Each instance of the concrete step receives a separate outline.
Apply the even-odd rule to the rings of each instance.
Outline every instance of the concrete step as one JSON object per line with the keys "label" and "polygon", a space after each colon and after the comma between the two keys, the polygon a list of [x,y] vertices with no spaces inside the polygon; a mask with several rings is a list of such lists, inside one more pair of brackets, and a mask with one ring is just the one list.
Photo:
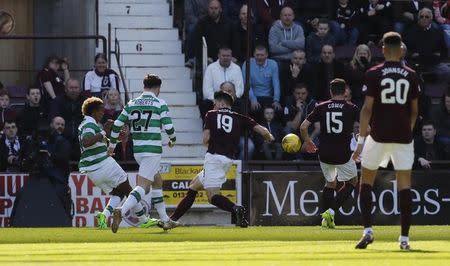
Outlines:
{"label": "concrete step", "polygon": [[177,40],[173,41],[120,41],[120,50],[121,54],[181,54],[181,42]]}
{"label": "concrete step", "polygon": [[[162,86],[161,91],[164,92],[192,92],[192,81],[189,79],[163,79],[162,82]],[[129,79],[128,81],[127,79],[128,85],[128,89],[133,92],[137,91],[141,91],[143,86],[143,80],[141,79]]]}
{"label": "concrete step", "polygon": [[[196,96],[195,92],[186,92],[170,93],[166,93],[162,92],[164,93],[160,93],[159,98],[160,98],[166,101],[169,106],[195,106],[196,104]],[[142,90],[138,90],[140,91],[129,92],[131,98],[134,98],[139,96],[142,92]]]}
{"label": "concrete step", "polygon": [[100,0],[99,4],[116,3],[135,4],[160,4],[167,3],[167,0]]}
{"label": "concrete step", "polygon": [[172,121],[174,125],[176,131],[183,132],[202,132],[203,125],[202,124],[202,120],[199,118],[173,118]]}
{"label": "concrete step", "polygon": [[[117,34],[118,40],[135,41],[174,41],[179,40],[178,33],[178,29],[152,29],[148,26],[145,28],[129,28],[121,27],[116,25],[119,29],[114,30],[113,24],[112,26],[111,37],[114,41]],[[99,29],[100,34],[108,37],[107,26]]]}
{"label": "concrete step", "polygon": [[169,15],[169,5],[166,3],[156,3],[152,4],[146,3],[145,4],[141,3],[104,3],[99,6],[99,15],[117,15],[130,16],[141,15],[152,16]]}
{"label": "concrete step", "polygon": [[170,148],[166,145],[164,145],[163,148],[163,152],[162,157],[165,158],[192,158],[203,159],[205,155],[207,149],[205,146],[201,145],[176,145],[172,148]]}
{"label": "concrete step", "polygon": [[169,108],[171,116],[175,118],[199,118],[200,116],[200,114],[198,106],[171,106],[169,103]]}
{"label": "concrete step", "polygon": [[100,18],[99,25],[100,28],[107,28],[108,23],[111,23],[113,29],[115,27],[124,28],[156,28],[165,29],[173,27],[173,23],[172,16],[121,16],[109,15],[107,16],[103,16]]}
{"label": "concrete step", "polygon": [[[184,145],[193,144],[197,144],[202,145],[202,132],[180,132],[176,132],[176,138],[177,139],[176,143],[179,144],[186,144]],[[163,134],[163,143],[166,144],[167,144],[169,139],[168,140],[167,134]],[[177,131],[177,127],[175,127],[175,130]]]}
{"label": "concrete step", "polygon": [[161,79],[190,79],[190,69],[183,66],[181,67],[129,67],[127,66],[123,68],[125,77],[129,79],[143,79],[148,74],[154,74],[158,75]]}
{"label": "concrete step", "polygon": [[[171,66],[176,66],[180,67],[184,66],[184,55],[178,54],[171,55],[151,54],[121,54],[121,65],[126,66],[139,66],[148,67]],[[111,63],[115,63],[114,61]]]}

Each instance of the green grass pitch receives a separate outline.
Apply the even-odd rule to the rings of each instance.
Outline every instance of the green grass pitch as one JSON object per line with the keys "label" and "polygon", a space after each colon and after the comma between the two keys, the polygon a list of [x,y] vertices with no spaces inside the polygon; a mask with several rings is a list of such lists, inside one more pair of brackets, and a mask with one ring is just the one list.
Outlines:
{"label": "green grass pitch", "polygon": [[410,234],[413,251],[407,252],[400,252],[398,245],[399,226],[375,226],[375,242],[365,250],[355,250],[354,246],[361,234],[361,228],[352,226],[339,226],[333,230],[324,229],[317,227],[252,227],[245,229],[230,227],[187,227],[177,228],[165,234],[159,228],[145,229],[131,228],[127,229],[121,228],[117,234],[92,228],[0,228],[0,265],[144,265],[309,265],[434,265],[450,265],[450,226],[413,226]]}

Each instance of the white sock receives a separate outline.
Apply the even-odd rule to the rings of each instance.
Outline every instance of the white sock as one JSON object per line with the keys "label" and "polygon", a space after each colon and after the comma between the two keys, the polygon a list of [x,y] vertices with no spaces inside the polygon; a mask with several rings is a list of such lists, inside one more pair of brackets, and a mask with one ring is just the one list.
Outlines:
{"label": "white sock", "polygon": [[143,206],[142,203],[138,203],[130,210],[138,217],[140,222],[145,223],[148,221],[148,216],[146,214]]}
{"label": "white sock", "polygon": [[400,236],[399,238],[399,242],[409,242],[409,237],[407,236]]}
{"label": "white sock", "polygon": [[136,186],[130,193],[125,202],[123,203],[121,211],[123,217],[131,208],[132,208],[138,203],[142,200],[141,199],[145,196],[145,191],[142,187],[138,186]]}
{"label": "white sock", "polygon": [[373,234],[373,230],[372,227],[366,227],[368,228],[364,228],[363,235],[369,234]]}
{"label": "white sock", "polygon": [[165,222],[169,220],[171,220],[170,219],[166,212],[165,201],[164,203],[163,193],[162,189],[153,189],[151,192],[151,194],[152,202],[159,215],[161,221]]}
{"label": "white sock", "polygon": [[121,201],[120,197],[116,196],[112,195],[114,196],[111,196],[109,201],[108,202],[107,206],[105,208],[102,213],[106,216],[106,219],[108,219],[111,215],[114,209],[118,207]]}
{"label": "white sock", "polygon": [[330,208],[331,209],[327,209],[329,210],[330,214],[334,215],[335,213],[335,211],[334,210]]}

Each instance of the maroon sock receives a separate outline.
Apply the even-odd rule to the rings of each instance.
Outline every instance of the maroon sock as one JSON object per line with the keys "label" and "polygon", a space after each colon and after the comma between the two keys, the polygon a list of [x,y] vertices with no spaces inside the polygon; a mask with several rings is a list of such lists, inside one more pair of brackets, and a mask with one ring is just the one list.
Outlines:
{"label": "maroon sock", "polygon": [[332,207],[333,211],[335,208],[334,189],[326,187],[324,187],[323,190],[322,194],[323,200],[323,211],[325,211]]}
{"label": "maroon sock", "polygon": [[345,183],[345,185],[338,191],[336,196],[335,199],[336,211],[342,206],[345,201],[349,198],[355,187],[351,184],[349,183]]}
{"label": "maroon sock", "polygon": [[399,191],[400,204],[401,222],[401,235],[404,236],[408,236],[411,220],[412,205],[412,201],[411,190],[409,189],[406,189]]}
{"label": "maroon sock", "polygon": [[227,198],[221,195],[216,194],[211,198],[211,202],[210,203],[225,211],[232,212],[235,205],[233,202],[232,202]]}
{"label": "maroon sock", "polygon": [[189,189],[186,196],[181,200],[173,214],[172,214],[170,218],[175,221],[179,220],[191,207],[195,200],[196,194],[197,196],[197,191],[196,191]]}
{"label": "maroon sock", "polygon": [[371,217],[372,203],[372,186],[367,184],[361,184],[360,191],[360,197],[361,211],[363,224],[365,228],[373,226],[372,225]]}

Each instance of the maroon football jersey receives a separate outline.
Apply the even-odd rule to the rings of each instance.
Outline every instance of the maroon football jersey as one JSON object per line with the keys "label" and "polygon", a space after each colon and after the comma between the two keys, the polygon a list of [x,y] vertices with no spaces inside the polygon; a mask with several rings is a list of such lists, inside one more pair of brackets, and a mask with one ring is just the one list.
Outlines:
{"label": "maroon football jersey", "polygon": [[371,130],[370,134],[375,141],[385,143],[410,143],[413,137],[411,127],[411,100],[417,98],[420,91],[417,74],[410,68],[399,62],[385,62],[368,70],[365,76],[365,83],[363,90],[366,96],[370,96],[374,98],[371,122]]}
{"label": "maroon football jersey", "polygon": [[317,105],[311,114],[306,118],[310,123],[320,122],[321,131],[319,137],[319,158],[321,162],[332,164],[343,164],[349,162],[352,152],[350,146],[353,130],[354,122],[358,121],[359,115],[359,111],[357,106],[344,100],[329,100]]}
{"label": "maroon football jersey", "polygon": [[212,110],[207,113],[205,117],[205,124],[204,128],[210,130],[210,136],[208,148],[208,152],[212,154],[218,154],[223,155],[229,158],[234,158],[240,141],[240,137],[246,129],[252,130],[257,124],[253,119],[237,113],[228,109],[220,109],[218,110]]}

